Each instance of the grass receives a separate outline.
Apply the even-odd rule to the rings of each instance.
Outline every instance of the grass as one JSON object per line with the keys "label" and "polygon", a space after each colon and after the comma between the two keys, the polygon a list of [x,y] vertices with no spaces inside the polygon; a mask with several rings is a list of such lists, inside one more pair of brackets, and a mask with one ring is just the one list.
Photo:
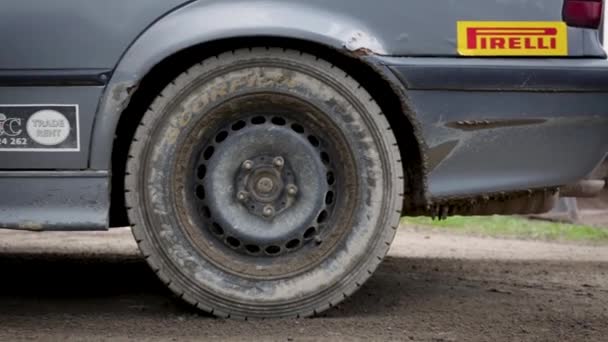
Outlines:
{"label": "grass", "polygon": [[525,218],[514,216],[465,217],[459,216],[455,216],[441,221],[423,217],[403,217],[402,224],[409,225],[413,225],[420,228],[432,229],[465,234],[495,237],[526,239],[531,239],[551,241],[568,241],[583,242],[608,243],[608,229],[602,229],[584,225],[570,224],[536,220],[530,220]]}

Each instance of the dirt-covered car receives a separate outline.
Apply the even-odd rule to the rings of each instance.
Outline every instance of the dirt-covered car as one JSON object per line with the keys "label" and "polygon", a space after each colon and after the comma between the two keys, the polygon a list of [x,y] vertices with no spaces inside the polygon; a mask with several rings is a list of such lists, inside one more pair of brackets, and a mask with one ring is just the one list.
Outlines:
{"label": "dirt-covered car", "polygon": [[0,13],[0,227],[34,230],[85,230],[130,225],[144,257],[163,282],[184,300],[219,317],[308,317],[332,307],[353,293],[371,276],[389,248],[402,215],[526,214],[549,211],[558,195],[591,195],[602,186],[586,177],[608,152],[608,64],[601,42],[602,0],[462,0],[458,1],[348,0],[3,0]]}

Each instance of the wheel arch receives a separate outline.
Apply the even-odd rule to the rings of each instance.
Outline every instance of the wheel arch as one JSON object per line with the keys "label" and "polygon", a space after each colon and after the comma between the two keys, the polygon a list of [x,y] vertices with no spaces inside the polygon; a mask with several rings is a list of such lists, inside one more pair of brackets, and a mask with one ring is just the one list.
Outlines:
{"label": "wheel arch", "polygon": [[[124,188],[123,180],[129,145],[141,118],[156,95],[173,79],[190,66],[208,57],[233,49],[261,46],[295,49],[321,57],[343,69],[365,87],[380,105],[388,119],[397,138],[403,159],[406,181],[404,209],[409,213],[414,212],[426,205],[426,167],[424,155],[425,147],[415,115],[408,103],[404,87],[386,67],[373,57],[384,52],[382,45],[375,37],[346,19],[342,19],[342,30],[333,35],[329,35],[304,30],[301,26],[316,23],[309,13],[301,14],[298,19],[286,18],[276,25],[293,25],[290,29],[274,27],[248,28],[246,22],[237,29],[219,28],[211,30],[200,29],[194,21],[205,22],[199,17],[194,16],[195,11],[185,12],[181,10],[168,16],[153,26],[134,43],[119,62],[102,98],[94,128],[90,154],[90,165],[92,169],[111,170],[112,179],[110,221],[111,226],[123,225],[127,223],[123,192]],[[202,13],[209,17],[213,11]]]}

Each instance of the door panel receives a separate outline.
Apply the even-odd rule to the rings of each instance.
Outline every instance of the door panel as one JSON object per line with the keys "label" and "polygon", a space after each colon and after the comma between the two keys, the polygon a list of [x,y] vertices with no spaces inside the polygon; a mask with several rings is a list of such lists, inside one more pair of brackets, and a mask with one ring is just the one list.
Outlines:
{"label": "door panel", "polygon": [[[127,48],[148,26],[174,8],[191,0],[2,0],[0,15],[0,42],[2,46],[0,57],[0,170],[28,169],[67,170],[88,168],[90,138],[100,98],[111,71]],[[36,122],[29,119],[34,115],[41,119],[37,123],[46,127],[35,128]],[[57,124],[62,127],[48,127]]]}

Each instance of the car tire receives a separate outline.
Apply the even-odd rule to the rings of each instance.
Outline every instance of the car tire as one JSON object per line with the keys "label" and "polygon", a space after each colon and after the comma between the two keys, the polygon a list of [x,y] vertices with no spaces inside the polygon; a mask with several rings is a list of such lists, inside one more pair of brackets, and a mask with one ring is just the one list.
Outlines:
{"label": "car tire", "polygon": [[205,311],[221,317],[246,318],[304,317],[317,314],[334,306],[355,292],[372,274],[386,254],[398,227],[403,199],[403,174],[399,150],[391,127],[377,103],[361,85],[341,69],[320,58],[294,50],[261,47],[231,51],[207,59],[183,72],[160,93],[143,117],[131,144],[127,167],[125,197],[134,236],[144,257],[161,280],[179,297]]}

